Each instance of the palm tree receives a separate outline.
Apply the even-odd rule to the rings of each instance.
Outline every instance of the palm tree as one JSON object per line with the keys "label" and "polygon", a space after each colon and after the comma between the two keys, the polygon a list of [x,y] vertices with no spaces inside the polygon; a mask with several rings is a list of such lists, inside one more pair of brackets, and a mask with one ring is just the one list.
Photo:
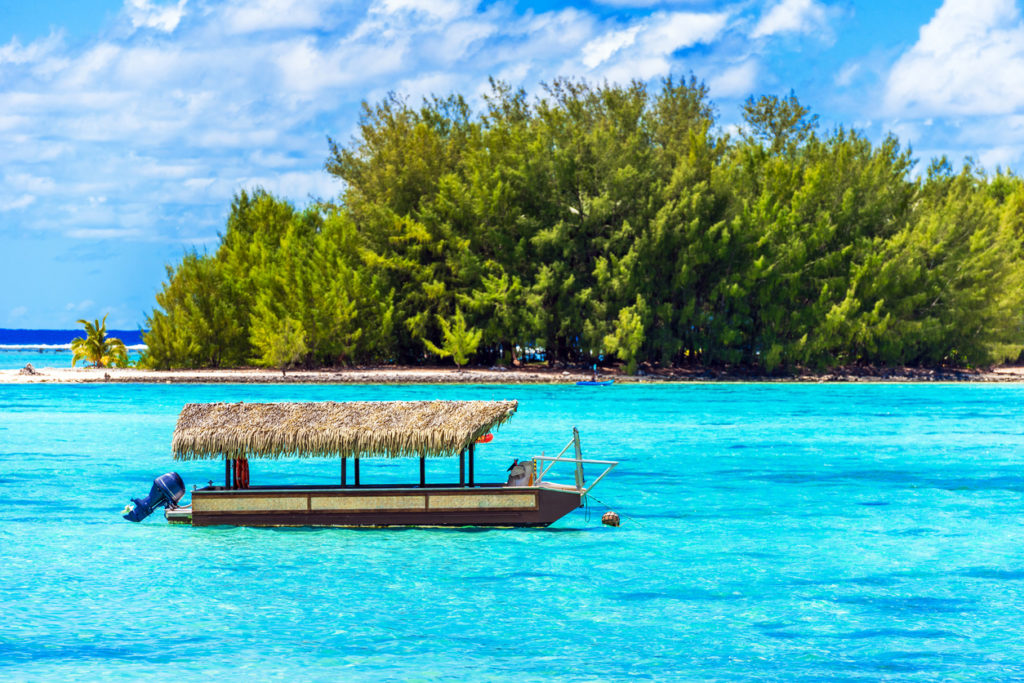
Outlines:
{"label": "palm tree", "polygon": [[106,314],[102,321],[96,320],[91,323],[83,318],[76,321],[84,325],[86,338],[75,338],[71,343],[71,349],[73,353],[72,366],[82,359],[93,364],[96,368],[109,367],[128,367],[128,352],[126,347],[120,339],[106,336]]}

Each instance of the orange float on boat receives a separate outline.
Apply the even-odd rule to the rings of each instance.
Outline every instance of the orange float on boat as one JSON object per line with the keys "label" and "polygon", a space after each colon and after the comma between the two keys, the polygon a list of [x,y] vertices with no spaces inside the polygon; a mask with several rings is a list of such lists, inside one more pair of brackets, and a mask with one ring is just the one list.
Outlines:
{"label": "orange float on boat", "polygon": [[238,458],[234,460],[234,471],[235,489],[247,489],[249,486],[249,470],[247,458]]}

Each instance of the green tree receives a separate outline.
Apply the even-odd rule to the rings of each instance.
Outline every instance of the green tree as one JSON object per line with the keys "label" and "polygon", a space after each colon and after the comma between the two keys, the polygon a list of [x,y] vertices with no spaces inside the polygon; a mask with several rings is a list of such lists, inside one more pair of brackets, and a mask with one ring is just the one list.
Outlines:
{"label": "green tree", "polygon": [[410,361],[419,357],[423,339],[437,335],[436,316],[451,312],[458,294],[467,292],[466,281],[475,278],[475,257],[467,231],[473,220],[467,213],[463,160],[471,147],[479,143],[479,123],[472,121],[468,107],[460,96],[426,99],[418,110],[393,93],[375,106],[365,105],[358,136],[348,148],[330,139],[331,154],[326,165],[328,172],[343,179],[347,185],[340,202],[359,232],[367,282],[375,282],[378,290],[390,298],[394,359]]}
{"label": "green tree", "polygon": [[146,363],[158,367],[235,365],[249,361],[326,366],[365,362],[422,362],[424,348],[446,350],[458,362],[514,362],[517,347],[541,347],[550,362],[587,362],[604,352],[633,370],[638,363],[738,365],[772,373],[849,364],[976,365],[995,361],[1023,346],[1024,183],[1012,173],[987,174],[973,166],[958,174],[944,157],[933,161],[923,179],[911,175],[916,162],[893,136],[877,143],[841,127],[821,135],[815,115],[793,95],[750,98],[741,109],[745,123],[734,137],[719,132],[705,85],[693,78],[664,80],[657,88],[641,83],[592,85],[580,80],[557,79],[536,99],[495,80],[476,114],[460,95],[426,98],[418,106],[395,94],[364,108],[355,138],[345,145],[331,139],[326,169],[345,183],[338,198],[299,209],[257,188],[236,195],[219,245],[213,254],[188,254],[171,268],[148,323]]}
{"label": "green tree", "polygon": [[144,340],[148,347],[141,360],[145,366],[159,368],[184,367],[231,367],[244,364],[251,355],[248,342],[249,290],[227,274],[220,261],[211,255],[200,255],[194,251],[186,254],[177,267],[167,266],[168,280],[156,297],[158,306],[147,318]]}
{"label": "green tree", "polygon": [[460,369],[476,351],[482,337],[482,332],[468,327],[460,308],[456,307],[455,317],[451,321],[438,316],[438,322],[441,328],[443,339],[440,347],[425,339],[424,344],[428,350],[442,357],[452,357],[456,365]]}
{"label": "green tree", "polygon": [[285,376],[287,368],[299,362],[306,355],[308,350],[305,339],[305,330],[299,321],[290,317],[279,318],[267,303],[266,297],[262,297],[255,309],[251,323],[251,343],[258,356],[252,360],[258,365],[280,369]]}
{"label": "green tree", "polygon": [[941,164],[932,166],[907,226],[885,243],[877,270],[870,279],[876,297],[883,301],[881,312],[888,315],[885,336],[878,341],[880,359],[889,364],[974,366],[987,365],[1018,355],[1022,343],[1021,312],[1024,307],[1024,260],[1021,253],[1021,243],[1002,208],[1007,202],[987,191],[987,179],[969,164],[954,176]]}
{"label": "green tree", "polygon": [[[214,255],[187,254],[177,268],[168,268],[168,280],[157,299],[159,306],[148,318],[146,363],[152,367],[195,367],[237,365],[264,354],[253,343],[266,335],[250,333],[252,321],[272,314],[278,320],[292,319],[301,324],[307,348],[303,362],[327,365],[393,357],[392,329],[393,297],[364,262],[368,253],[350,216],[328,205],[313,205],[301,211],[261,190],[240,193],[234,200],[226,231]],[[266,311],[253,315],[261,297]]]}
{"label": "green tree", "polygon": [[790,150],[806,142],[813,136],[818,120],[818,115],[812,113],[799,102],[793,91],[785,99],[774,95],[763,95],[757,98],[751,97],[747,99],[742,108],[742,115],[748,127],[746,133],[748,137],[767,143],[773,154]]}
{"label": "green tree", "polygon": [[79,360],[85,360],[97,368],[112,367],[127,367],[129,364],[127,348],[120,339],[106,335],[106,323],[107,315],[104,315],[102,321],[98,319],[91,322],[84,319],[77,320],[84,326],[85,338],[78,337],[71,341],[72,357],[73,368]]}
{"label": "green tree", "polygon": [[626,373],[631,374],[636,372],[639,353],[645,339],[645,326],[648,313],[647,307],[643,299],[638,295],[635,304],[629,307],[621,309],[613,332],[604,338],[604,343],[607,350],[626,362]]}

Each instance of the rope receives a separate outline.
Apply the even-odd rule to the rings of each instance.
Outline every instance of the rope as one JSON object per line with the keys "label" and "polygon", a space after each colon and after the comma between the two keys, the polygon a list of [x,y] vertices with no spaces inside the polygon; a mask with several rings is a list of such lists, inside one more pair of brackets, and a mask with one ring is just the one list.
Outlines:
{"label": "rope", "polygon": [[[616,511],[609,505],[591,494],[588,493],[584,498],[592,498],[600,504],[605,506],[608,510],[612,511]],[[639,526],[644,526],[634,518],[624,513],[617,513],[630,520]]]}

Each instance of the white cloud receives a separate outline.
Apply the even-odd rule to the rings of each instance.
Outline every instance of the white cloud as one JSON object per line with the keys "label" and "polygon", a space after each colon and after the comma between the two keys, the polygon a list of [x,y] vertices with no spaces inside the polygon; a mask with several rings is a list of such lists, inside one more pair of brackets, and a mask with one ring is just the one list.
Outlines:
{"label": "white cloud", "polygon": [[1011,114],[1024,108],[1024,25],[1014,0],[946,0],[927,24],[921,28],[918,42],[899,58],[889,74],[885,92],[885,105],[890,112],[897,113],[952,115]]}
{"label": "white cloud", "polygon": [[[110,68],[121,54],[122,48],[110,43],[101,43],[90,49],[71,63],[61,74],[61,88],[67,90],[76,90],[97,83],[98,80],[107,76]],[[95,97],[95,92],[87,94]]]}
{"label": "white cloud", "polygon": [[725,27],[729,14],[725,12],[709,13],[677,12],[673,13],[657,13],[647,20],[648,28],[643,39],[649,51],[667,54],[680,48],[713,41]]}
{"label": "white cloud", "polygon": [[305,98],[318,92],[355,83],[369,81],[374,77],[400,70],[406,50],[404,42],[381,42],[377,44],[343,43],[322,50],[312,38],[304,38],[288,43],[280,44],[274,61],[281,75],[281,82],[291,94]]}
{"label": "white cloud", "polygon": [[23,47],[17,37],[13,37],[9,43],[0,47],[0,65],[7,64],[20,64],[40,62],[62,46],[63,36],[61,32],[54,32],[44,39],[34,41]]}
{"label": "white cloud", "polygon": [[300,200],[310,197],[323,198],[328,198],[337,193],[339,181],[318,169],[314,171],[278,173],[270,176],[241,178],[236,181],[232,188],[245,187],[249,188],[261,187],[274,194]]}
{"label": "white cloud", "polygon": [[29,309],[25,306],[21,305],[14,308],[9,312],[8,317],[10,319],[16,319],[24,317],[28,313]]}
{"label": "white cloud", "polygon": [[634,43],[641,26],[634,26],[626,29],[609,32],[587,43],[583,48],[583,64],[589,68],[593,68],[602,63],[621,49]]}
{"label": "white cloud", "polygon": [[[1024,145],[1002,145],[982,151],[979,155],[978,159],[982,166],[990,172],[994,172],[996,168],[1006,169],[1013,168],[1015,163],[1024,157]],[[1019,168],[1014,169],[1019,171]]]}
{"label": "white cloud", "polygon": [[222,19],[229,33],[239,34],[270,30],[297,29],[313,29],[322,30],[327,27],[326,12],[331,4],[331,0],[242,0],[229,3],[222,11]]}
{"label": "white cloud", "polygon": [[558,66],[566,61],[574,61],[584,45],[594,38],[600,27],[595,17],[574,8],[567,8],[556,11],[504,19],[502,37],[496,38],[486,52],[486,64],[513,69],[526,65],[526,79],[538,74],[538,70],[544,70],[540,80],[551,75],[551,67],[555,67],[555,73],[559,75],[572,75],[564,70],[559,70]]}
{"label": "white cloud", "polygon": [[596,79],[606,79],[612,82],[626,83],[633,79],[645,80],[670,74],[673,67],[673,56],[675,52],[701,44],[712,43],[725,29],[729,19],[729,13],[658,12],[637,21],[628,28],[609,31],[582,44],[580,63],[569,62],[564,65],[569,74],[586,74]]}
{"label": "white cloud", "polygon": [[84,312],[95,306],[95,302],[90,299],[86,299],[77,303],[70,302],[66,305],[65,310],[70,311]]}
{"label": "white cloud", "polygon": [[719,97],[741,97],[749,95],[754,90],[759,68],[757,62],[751,58],[743,63],[730,67],[708,79],[707,84],[712,98]]}
{"label": "white cloud", "polygon": [[145,233],[138,229],[110,228],[78,228],[76,229],[68,230],[65,234],[70,237],[79,239],[92,240],[119,239],[140,237]]}
{"label": "white cloud", "polygon": [[[200,165],[193,163],[167,163],[151,158],[144,159],[133,159],[135,172],[138,176],[153,179],[164,179],[173,180],[186,178],[200,170]],[[102,197],[90,198],[100,203],[105,202],[106,198]]]}
{"label": "white cloud", "polygon": [[[736,120],[732,100],[756,91],[787,90],[794,72],[792,49],[794,35],[829,35],[839,4],[823,0],[720,1],[716,0],[597,0],[599,4],[634,8],[629,11],[548,3],[553,9],[533,9],[513,0],[365,0],[124,0],[123,9],[95,35],[68,40],[62,30],[25,44],[14,38],[0,47],[0,239],[49,232],[63,249],[63,236],[105,243],[96,248],[113,263],[125,244],[152,251],[154,281],[131,286],[153,287],[164,274],[158,264],[180,255],[180,244],[208,244],[222,227],[233,193],[258,184],[302,206],[308,196],[334,197],[343,185],[323,171],[327,134],[345,143],[356,132],[360,101],[376,102],[392,89],[407,95],[414,106],[423,95],[460,92],[477,107],[492,75],[537,96],[557,76],[622,83],[692,73],[705,80],[721,109],[723,130]],[[1024,159],[1024,103],[1024,23],[1013,0],[947,0],[895,66],[885,49],[852,55],[838,74],[810,73],[799,95],[822,99],[815,86],[839,94],[828,102],[855,101],[846,117],[864,119],[879,136],[892,129],[924,159],[932,151],[972,154],[988,166]],[[869,99],[879,73],[885,87],[877,90],[890,111]],[[67,300],[62,297],[45,305],[60,312]],[[18,300],[0,300],[1,310],[9,310]],[[797,56],[798,63],[815,58],[813,51]],[[26,320],[44,315],[36,304]],[[85,285],[96,296],[99,281]]]}
{"label": "white cloud", "polygon": [[896,119],[887,123],[887,129],[898,137],[901,142],[906,145],[916,145],[923,135],[923,124],[917,121]]}
{"label": "white cloud", "polygon": [[628,0],[595,0],[600,4],[614,7],[633,8],[663,7],[666,5],[705,5],[709,4],[709,0],[667,0]]}
{"label": "white cloud", "polygon": [[4,175],[4,185],[9,189],[37,194],[45,194],[53,192],[56,186],[53,178],[36,176],[28,173],[9,173]]}
{"label": "white cloud", "polygon": [[[404,79],[396,84],[394,90],[409,98],[410,102],[416,103],[431,96],[444,96],[458,88],[457,76],[443,71],[419,74],[412,78]],[[383,97],[385,93],[381,92],[379,96]]]}
{"label": "white cloud", "polygon": [[150,28],[167,33],[172,32],[176,29],[185,13],[185,7],[187,0],[178,0],[177,4],[163,5],[147,0],[126,0],[124,9],[134,28]]}
{"label": "white cloud", "polygon": [[443,44],[443,61],[449,64],[457,63],[469,52],[474,45],[498,33],[499,28],[494,22],[463,20],[451,24],[445,30],[441,40]]}
{"label": "white cloud", "polygon": [[68,43],[60,32],[24,45],[14,39],[0,48],[0,176],[9,176],[0,196],[4,232],[29,229],[91,240],[178,242],[183,239],[205,239],[221,228],[233,193],[258,184],[301,205],[309,196],[334,197],[342,185],[323,171],[327,134],[345,142],[355,129],[361,99],[380,100],[390,89],[405,93],[415,105],[421,96],[461,92],[476,106],[491,74],[540,95],[541,83],[562,76],[623,83],[694,71],[711,79],[716,97],[744,92],[761,69],[755,59],[721,48],[723,37],[738,34],[748,10],[738,4],[725,10],[700,11],[708,2],[669,3],[674,9],[641,10],[608,17],[584,7],[562,7],[547,11],[523,9],[508,1],[481,3],[476,0],[373,0],[361,5],[330,0],[126,0],[120,15],[95,38]]}
{"label": "white cloud", "polygon": [[849,87],[854,81],[857,76],[861,73],[862,69],[861,65],[856,62],[845,64],[836,75],[834,79],[835,84],[840,87]]}
{"label": "white cloud", "polygon": [[377,12],[386,14],[399,13],[409,13],[441,20],[450,20],[470,13],[476,6],[477,2],[464,2],[460,0],[382,0],[373,8]]}
{"label": "white cloud", "polygon": [[0,200],[0,211],[6,212],[26,208],[31,205],[36,201],[36,196],[29,194],[23,194],[11,200]]}
{"label": "white cloud", "polygon": [[762,16],[752,32],[751,37],[758,38],[785,33],[807,33],[821,28],[827,25],[827,14],[825,6],[813,0],[781,0],[774,5]]}

